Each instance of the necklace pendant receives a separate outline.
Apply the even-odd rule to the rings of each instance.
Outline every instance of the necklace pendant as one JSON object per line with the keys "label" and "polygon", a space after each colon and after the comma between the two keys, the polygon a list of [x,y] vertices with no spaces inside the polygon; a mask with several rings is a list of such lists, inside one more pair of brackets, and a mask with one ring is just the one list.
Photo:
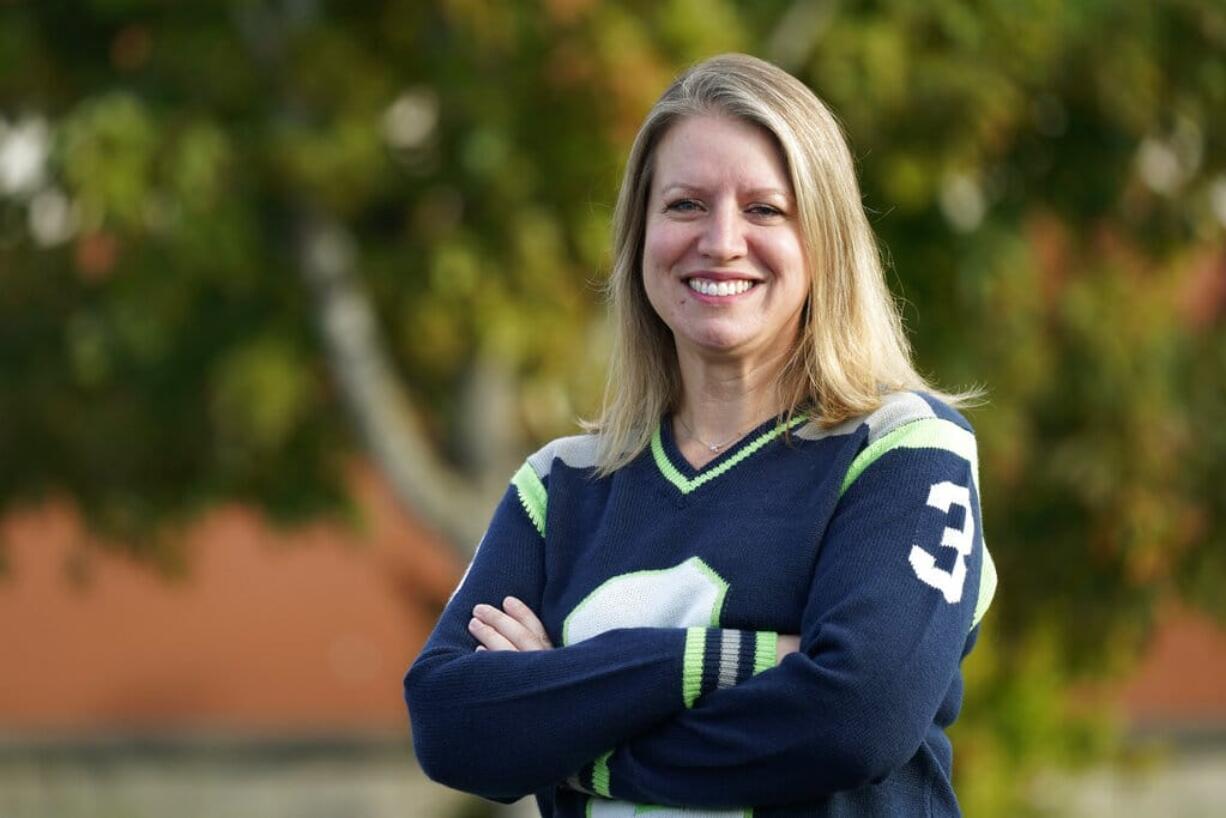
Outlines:
{"label": "necklace pendant", "polygon": [[692,439],[705,447],[713,454],[717,454],[740,438],[739,435],[723,443],[717,444],[712,444],[699,438],[690,426],[678,415],[676,419],[686,431]]}

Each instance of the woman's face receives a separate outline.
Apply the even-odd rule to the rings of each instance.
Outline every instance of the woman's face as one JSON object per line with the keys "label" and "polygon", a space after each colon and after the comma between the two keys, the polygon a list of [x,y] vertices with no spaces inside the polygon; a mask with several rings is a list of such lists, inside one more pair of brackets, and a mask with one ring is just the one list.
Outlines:
{"label": "woman's face", "polygon": [[792,187],[780,152],[768,131],[742,120],[717,116],[695,116],[680,120],[663,136],[655,152],[654,176],[649,194],[643,256],[643,281],[651,306],[672,331],[679,354],[761,361],[783,358],[795,342],[802,309],[810,287]]}

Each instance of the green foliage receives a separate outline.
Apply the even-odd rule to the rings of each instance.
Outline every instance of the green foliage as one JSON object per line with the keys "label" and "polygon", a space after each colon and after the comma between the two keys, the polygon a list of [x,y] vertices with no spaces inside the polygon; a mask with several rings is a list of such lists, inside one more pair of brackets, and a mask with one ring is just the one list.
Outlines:
{"label": "green foliage", "polygon": [[596,284],[607,265],[608,226],[620,163],[643,113],[681,65],[717,51],[801,46],[795,71],[838,111],[859,160],[865,199],[888,254],[922,366],[945,385],[986,384],[991,402],[972,414],[981,439],[987,535],[1001,571],[1001,592],[968,670],[968,713],[958,727],[960,787],[971,814],[1020,814],[1019,787],[1042,764],[1094,754],[1110,736],[1099,710],[1072,707],[1066,692],[1088,675],[1120,671],[1144,640],[1156,602],[1179,595],[1221,613],[1226,454],[1226,240],[1226,10],[1211,0],[1129,4],[1097,2],[869,2],[841,5],[827,18],[788,2],[588,0],[302,3],[255,0],[193,4],[95,2],[19,4],[0,11],[0,137],[42,120],[51,146],[42,179],[0,190],[0,506],[58,491],[76,499],[94,525],[155,560],[172,544],[138,536],[229,498],[258,503],[281,518],[303,518],[344,504],[337,464],[355,449],[316,337],[296,244],[302,213],[328,213],[349,227],[392,354],[428,427],[447,439],[460,378],[479,355],[500,356],[524,382],[517,423],[538,439],[565,432],[598,398],[605,339]]}

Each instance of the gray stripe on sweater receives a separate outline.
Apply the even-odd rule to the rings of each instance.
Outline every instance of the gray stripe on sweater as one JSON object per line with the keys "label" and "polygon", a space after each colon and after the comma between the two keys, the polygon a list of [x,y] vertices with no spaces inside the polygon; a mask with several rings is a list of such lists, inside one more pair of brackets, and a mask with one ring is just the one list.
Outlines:
{"label": "gray stripe on sweater", "polygon": [[719,667],[717,683],[717,688],[725,688],[734,686],[737,680],[742,632],[738,630],[724,629],[721,633]]}
{"label": "gray stripe on sweater", "polygon": [[881,406],[870,414],[854,417],[825,430],[813,422],[806,423],[794,433],[798,438],[813,441],[830,437],[851,434],[865,422],[869,427],[869,435],[867,443],[871,444],[884,435],[912,421],[928,418],[936,417],[936,413],[924,399],[914,392],[897,392],[884,397]]}
{"label": "gray stripe on sweater", "polygon": [[598,445],[598,437],[594,435],[576,435],[557,439],[547,444],[528,458],[528,462],[537,476],[543,479],[549,474],[554,460],[559,459],[567,466],[575,469],[588,468],[595,465]]}

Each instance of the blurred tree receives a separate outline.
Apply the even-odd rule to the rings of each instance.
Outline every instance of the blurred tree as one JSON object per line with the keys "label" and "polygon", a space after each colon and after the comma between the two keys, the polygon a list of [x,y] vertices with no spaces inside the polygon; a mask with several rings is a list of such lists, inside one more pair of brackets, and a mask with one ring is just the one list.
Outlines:
{"label": "blurred tree", "polygon": [[240,0],[184,5],[148,0],[53,1],[0,6],[0,506],[59,492],[75,499],[93,526],[151,560],[174,560],[173,539],[143,536],[228,498],[252,502],[285,520],[344,509],[339,463],[358,448],[348,427],[379,460],[406,502],[463,545],[474,543],[483,520],[471,511],[475,488],[502,484],[522,443],[564,433],[597,403],[604,341],[595,282],[607,263],[608,224],[621,159],[645,110],[683,63],[725,49],[771,57],[806,80],[843,118],[924,366],[946,385],[986,383],[992,402],[972,414],[981,438],[987,529],[1003,582],[986,634],[968,668],[968,715],[959,725],[961,791],[970,814],[1017,814],[1020,789],[1037,766],[1102,748],[1095,712],[1067,705],[1066,689],[1087,674],[1121,670],[1143,641],[1157,603],[1178,596],[1226,614],[1222,604],[1226,380],[1226,9],[1216,0],[1165,0],[1159,3],[955,2],[468,0],[326,3],[321,0]]}

